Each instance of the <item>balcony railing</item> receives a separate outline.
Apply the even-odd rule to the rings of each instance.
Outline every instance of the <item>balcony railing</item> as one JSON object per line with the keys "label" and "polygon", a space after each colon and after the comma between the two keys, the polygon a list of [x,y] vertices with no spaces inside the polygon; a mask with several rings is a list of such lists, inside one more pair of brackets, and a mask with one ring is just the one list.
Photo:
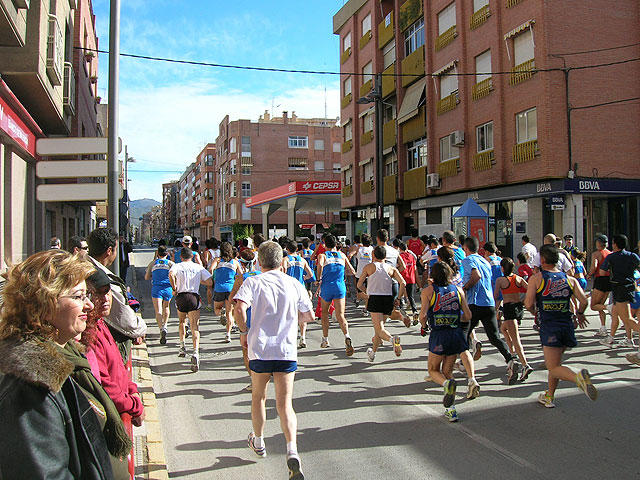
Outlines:
{"label": "balcony railing", "polygon": [[352,195],[353,193],[353,187],[350,183],[349,185],[344,185],[342,189],[342,197],[348,197]]}
{"label": "balcony railing", "polygon": [[482,171],[491,169],[495,161],[495,153],[493,149],[474,154],[472,169],[476,171]]}
{"label": "balcony railing", "polygon": [[361,194],[365,194],[370,193],[374,191],[374,181],[372,180],[367,180],[369,181],[362,182],[360,188],[360,190]]}
{"label": "balcony railing", "polygon": [[402,84],[403,88],[409,85],[425,75],[425,59],[424,61],[425,47],[423,45],[417,49],[401,61]]}
{"label": "balcony railing", "polygon": [[343,64],[348,60],[351,55],[351,47],[348,47],[347,49],[342,52],[340,59],[341,64]]}
{"label": "balcony railing", "polygon": [[64,67],[63,97],[63,106],[71,116],[75,114],[75,102],[76,82],[74,69],[72,64],[68,62],[65,62]]}
{"label": "balcony railing", "polygon": [[458,174],[459,168],[459,158],[455,158],[440,162],[437,167],[440,178],[450,177]]}
{"label": "balcony railing", "polygon": [[518,4],[522,0],[506,0],[506,8],[510,8]]}
{"label": "balcony railing", "polygon": [[394,204],[397,200],[397,175],[392,175],[383,177],[383,200],[384,204]]}
{"label": "balcony railing", "polygon": [[343,97],[341,103],[341,108],[343,108],[343,109],[350,103],[351,103],[352,98],[352,94],[350,93]]}
{"label": "balcony railing", "polygon": [[371,92],[372,86],[372,79],[370,79],[364,83],[363,84],[359,89],[360,97],[363,97],[367,95]]}
{"label": "balcony railing", "polygon": [[492,89],[492,79],[493,78],[489,77],[477,83],[472,86],[472,100],[477,100],[484,97],[488,95]]}
{"label": "balcony railing", "polygon": [[537,144],[537,140],[532,140],[524,142],[514,145],[512,155],[512,159],[513,163],[522,163],[530,161],[534,159],[538,148]]}
{"label": "balcony railing", "polygon": [[434,47],[435,51],[439,51],[448,45],[454,40],[457,35],[456,25],[454,25],[448,29],[436,38]]}
{"label": "balcony railing", "polygon": [[360,145],[365,145],[369,143],[373,140],[374,136],[373,134],[373,130],[369,130],[371,131],[364,132],[361,136],[360,141]]}
{"label": "balcony railing", "polygon": [[516,66],[511,69],[511,73],[509,81],[509,85],[515,85],[520,83],[532,77],[534,72],[535,64],[534,59],[531,59]]}
{"label": "balcony railing", "polygon": [[382,80],[382,96],[385,97],[395,92],[396,87],[395,66],[395,62],[392,64],[383,71]]}
{"label": "balcony railing", "polygon": [[437,104],[437,115],[441,115],[456,108],[458,103],[457,92],[455,92],[439,100]]}
{"label": "balcony railing", "polygon": [[490,12],[489,5],[487,4],[472,14],[470,18],[470,29],[474,29],[479,27],[482,24],[489,18],[491,14]]}
{"label": "balcony railing", "polygon": [[368,44],[372,37],[372,31],[370,30],[367,32],[360,38],[359,43],[359,48],[362,49]]}
{"label": "balcony railing", "polygon": [[396,145],[397,141],[396,136],[396,123],[395,119],[390,121],[383,124],[383,149],[385,150],[392,147]]}
{"label": "balcony railing", "polygon": [[394,38],[394,25],[393,20],[394,16],[394,12],[393,10],[388,14],[389,22],[387,26],[386,22],[387,22],[386,18],[382,20],[378,26],[378,32],[377,30],[378,38],[378,48],[382,49],[382,48]]}
{"label": "balcony railing", "polygon": [[53,15],[49,15],[48,26],[47,49],[47,55],[46,68],[48,76],[53,86],[59,86],[62,84],[64,72],[63,73],[64,63],[64,39],[57,18]]}
{"label": "balcony railing", "polygon": [[341,153],[346,153],[352,149],[352,140],[348,140],[344,142],[343,142],[341,151],[343,152]]}
{"label": "balcony railing", "polygon": [[425,197],[427,193],[426,179],[427,173],[427,167],[424,166],[404,172],[403,176],[404,190],[404,200],[408,200]]}
{"label": "balcony railing", "polygon": [[402,124],[402,138],[403,144],[425,136],[426,134],[426,108],[423,104],[418,110],[418,114]]}

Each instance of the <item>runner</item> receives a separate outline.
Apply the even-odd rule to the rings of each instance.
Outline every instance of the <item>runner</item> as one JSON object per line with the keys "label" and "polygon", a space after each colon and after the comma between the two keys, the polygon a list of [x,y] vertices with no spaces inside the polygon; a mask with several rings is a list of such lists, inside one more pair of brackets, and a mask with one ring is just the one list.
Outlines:
{"label": "runner", "polygon": [[[559,259],[557,267],[559,271],[566,273],[571,276],[573,273],[573,263],[568,253],[561,248],[559,248],[558,251],[559,255]],[[535,273],[539,272],[541,268],[541,264],[540,253],[538,252],[534,257],[531,263]],[[553,234],[548,234],[544,236],[543,241],[544,245],[556,245],[557,237]]]}
{"label": "runner", "polygon": [[362,313],[364,316],[368,316],[368,312],[366,307],[367,299],[366,293],[362,292],[357,286],[359,280],[365,267],[371,263],[373,248],[371,245],[371,237],[367,234],[362,234],[360,238],[361,242],[361,246],[351,252],[350,255],[356,259],[356,268],[355,272],[356,286],[357,293],[356,294],[356,308],[358,308],[358,300],[364,300],[364,306],[362,309]]}
{"label": "runner", "polygon": [[[282,259],[282,268],[286,274],[299,281],[304,287],[306,280],[315,278],[315,276],[304,258],[296,254],[297,248],[296,243],[289,239],[285,244],[285,249],[288,255]],[[300,324],[300,339],[298,345],[299,348],[306,348],[306,333],[307,323]]]}
{"label": "runner", "polygon": [[525,300],[526,309],[533,313],[537,302],[540,319],[540,337],[543,348],[545,363],[548,370],[548,389],[539,395],[538,402],[548,408],[555,408],[554,399],[555,393],[559,380],[572,381],[592,400],[596,400],[598,393],[596,388],[591,382],[589,372],[584,368],[578,373],[562,365],[562,356],[567,348],[577,347],[573,318],[570,307],[570,297],[576,296],[580,306],[576,313],[578,325],[584,328],[588,323],[584,315],[587,305],[587,300],[577,280],[558,270],[556,266],[559,260],[558,248],[548,244],[541,247],[540,252],[542,269],[530,279]]}
{"label": "runner", "polygon": [[428,371],[432,380],[444,387],[443,404],[445,408],[445,417],[453,423],[459,419],[455,406],[456,382],[453,378],[453,366],[458,355],[462,356],[465,365],[469,364],[469,387],[467,398],[472,399],[479,395],[480,386],[475,378],[474,365],[468,349],[467,338],[461,326],[461,322],[468,323],[472,316],[463,291],[452,283],[453,271],[446,263],[439,261],[434,264],[431,277],[433,283],[425,288],[422,293],[423,300],[420,318],[423,328],[428,322],[431,332],[429,340]]}
{"label": "runner", "polygon": [[181,254],[180,256],[180,251],[185,248],[192,250],[192,262],[202,266],[202,262],[199,254],[193,252],[192,247],[192,237],[187,235],[183,237],[180,245],[178,245],[176,240],[176,247],[174,250],[174,263],[179,263],[182,259]]}
{"label": "runner", "polygon": [[[499,252],[495,243],[491,242],[484,243],[484,257],[489,263],[491,267],[491,279],[492,291],[495,291],[496,280],[502,276],[501,260],[503,259],[499,256]],[[502,314],[502,308],[501,304],[502,298],[502,293],[499,291],[496,304],[495,305],[498,324],[500,325]]]}
{"label": "runner", "polygon": [[[438,260],[437,251],[439,250],[440,246],[437,239],[434,237],[429,237],[426,243],[426,247],[421,258],[421,260],[425,270],[425,278],[427,279],[431,278],[430,269]],[[426,279],[423,285],[426,285],[427,281]],[[457,271],[459,272],[459,267],[457,267]],[[452,248],[452,252],[454,252]]]}
{"label": "runner", "polygon": [[611,251],[607,249],[608,239],[605,234],[597,237],[595,242],[596,248],[591,257],[591,266],[586,279],[594,278],[591,294],[591,309],[598,312],[600,319],[601,326],[594,336],[599,337],[606,337],[608,334],[606,326],[606,308],[605,303],[611,289],[609,274],[608,272],[601,273],[601,265],[604,261]]}
{"label": "runner", "polygon": [[211,268],[215,273],[214,296],[214,311],[216,315],[220,315],[220,324],[226,327],[225,339],[224,343],[230,343],[232,330],[235,334],[237,330],[237,326],[234,330],[234,323],[232,313],[232,307],[230,293],[233,288],[235,277],[242,272],[238,261],[234,259],[232,245],[228,242],[222,242],[220,246],[220,257],[215,258],[212,263]]}
{"label": "runner", "polygon": [[[389,232],[385,229],[381,229],[377,231],[376,236],[377,245],[384,247],[386,251],[385,262],[395,268],[400,272],[403,272],[406,267],[403,260],[400,256],[398,250],[388,245],[389,237]],[[409,328],[411,321],[408,317],[402,314],[399,309],[395,308],[395,301],[393,311],[389,318],[393,320],[402,320],[406,327]],[[392,278],[392,282],[394,301],[398,296],[398,283]]]}
{"label": "runner", "polygon": [[311,257],[314,251],[310,247],[310,242],[309,238],[302,238],[302,245],[303,248],[302,253],[302,257],[304,258],[312,272],[312,277],[305,280],[305,287],[311,299],[312,296],[312,285],[316,282],[315,271],[315,262],[311,262]]}
{"label": "runner", "polygon": [[454,250],[455,260],[456,263],[461,276],[464,277],[465,275],[464,267],[462,261],[465,257],[465,251],[463,247],[455,245],[455,236],[454,232],[449,230],[444,232],[442,236],[442,245],[450,247]]}
{"label": "runner", "polygon": [[[264,439],[264,428],[266,420],[265,404],[268,384],[273,375],[275,385],[277,410],[286,441],[287,461],[290,480],[304,480],[297,448],[297,420],[292,404],[293,386],[297,362],[296,336],[298,323],[314,321],[310,299],[301,284],[280,271],[282,259],[282,250],[279,245],[273,242],[265,242],[260,246],[258,254],[263,273],[246,279],[235,296],[236,303],[234,314],[242,331],[241,341],[247,347],[252,380],[252,402],[251,413],[253,429],[248,438],[249,447],[261,458],[267,455]],[[246,326],[246,311],[250,305],[252,308],[251,329]]]}
{"label": "runner", "polygon": [[335,316],[345,337],[346,355],[351,357],[354,352],[346,318],[344,314],[346,290],[345,281],[345,270],[348,275],[355,275],[353,268],[344,254],[335,250],[336,244],[336,239],[332,234],[324,235],[324,244],[327,250],[318,256],[318,277],[320,281],[320,293],[322,313],[322,328],[323,336],[320,348],[329,348],[330,344],[328,339],[329,327],[329,310],[332,300],[335,308]]}
{"label": "runner", "polygon": [[468,338],[476,326],[481,322],[489,340],[501,353],[507,364],[508,384],[512,385],[517,381],[521,366],[511,354],[504,340],[499,337],[495,308],[495,302],[491,288],[491,269],[489,264],[484,258],[477,254],[478,248],[478,240],[474,237],[467,237],[464,246],[466,257],[462,262],[464,266],[464,273],[463,277],[464,289],[467,293],[467,300],[472,314],[472,318],[466,333]]}
{"label": "runner", "polygon": [[394,302],[400,303],[393,292],[393,278],[399,286],[399,294],[402,295],[405,291],[405,281],[396,268],[385,262],[387,252],[384,246],[378,245],[373,250],[373,262],[364,267],[357,286],[359,290],[367,293],[367,309],[370,314],[374,329],[374,336],[372,340],[372,347],[367,349],[368,361],[373,362],[378,349],[382,344],[384,340],[389,341],[393,340],[394,353],[399,356],[403,353],[399,336],[393,336],[384,328],[386,319],[393,311]]}
{"label": "runner", "polygon": [[401,274],[406,283],[405,290],[405,296],[407,297],[412,310],[413,320],[413,326],[417,325],[419,321],[418,311],[415,302],[414,295],[416,283],[416,271],[417,257],[413,252],[407,249],[407,245],[402,241],[398,241],[398,247],[400,252],[400,256],[405,264],[405,269]]}
{"label": "runner", "polygon": [[151,295],[154,308],[156,321],[160,330],[160,345],[166,345],[167,329],[170,312],[170,301],[173,295],[173,291],[169,279],[169,270],[175,264],[168,259],[168,253],[166,247],[160,246],[157,250],[157,258],[148,265],[145,275],[145,280],[151,280],[152,284]]}
{"label": "runner", "polygon": [[180,347],[178,357],[186,357],[185,336],[185,321],[188,316],[190,325],[193,344],[193,353],[191,357],[191,371],[198,372],[200,363],[199,352],[200,335],[199,325],[201,302],[199,291],[200,284],[211,285],[211,274],[200,265],[193,263],[193,253],[190,248],[183,248],[180,253],[182,262],[173,265],[169,271],[169,279],[176,296],[176,306],[178,311]]}
{"label": "runner", "polygon": [[406,244],[409,251],[413,252],[417,260],[416,263],[416,282],[418,290],[421,289],[423,284],[422,279],[424,268],[419,261],[425,249],[425,245],[419,237],[419,233],[418,229],[414,228],[410,231],[411,235],[411,238],[407,240]]}

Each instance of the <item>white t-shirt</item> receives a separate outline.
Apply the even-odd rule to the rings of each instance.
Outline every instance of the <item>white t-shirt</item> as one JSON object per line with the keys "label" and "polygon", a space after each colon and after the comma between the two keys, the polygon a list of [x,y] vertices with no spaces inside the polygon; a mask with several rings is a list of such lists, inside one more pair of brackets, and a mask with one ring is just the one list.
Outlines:
{"label": "white t-shirt", "polygon": [[[521,250],[527,260],[527,263],[531,266],[532,266],[534,257],[538,254],[536,247],[532,244],[531,243],[527,243],[523,245]],[[539,255],[538,258],[539,260]]]}
{"label": "white t-shirt", "polygon": [[172,266],[168,273],[175,275],[177,292],[175,293],[181,293],[185,292],[198,293],[199,291],[200,283],[206,281],[213,276],[201,265],[197,264],[192,261],[183,261]]}
{"label": "white t-shirt", "polygon": [[[560,253],[559,256],[559,260],[556,265],[557,269],[563,272],[567,272],[574,267],[564,254]],[[541,268],[540,255],[539,252],[535,254],[531,263],[531,266]]]}
{"label": "white t-shirt", "polygon": [[305,312],[312,311],[313,307],[305,287],[298,281],[279,270],[272,270],[265,273],[247,278],[242,284],[234,298],[251,306],[251,325],[247,336],[249,360],[268,360],[297,361],[298,312]]}

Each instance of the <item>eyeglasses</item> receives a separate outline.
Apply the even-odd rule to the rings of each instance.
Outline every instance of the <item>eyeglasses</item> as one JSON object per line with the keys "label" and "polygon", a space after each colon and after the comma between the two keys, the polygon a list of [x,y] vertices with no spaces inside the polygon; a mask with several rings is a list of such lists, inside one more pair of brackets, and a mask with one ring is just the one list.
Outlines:
{"label": "eyeglasses", "polygon": [[83,294],[69,295],[59,297],[61,298],[69,298],[80,304],[84,305],[85,304],[87,300],[92,301],[92,294],[90,293],[85,293],[87,294]]}
{"label": "eyeglasses", "polygon": [[87,246],[84,246],[80,247],[80,249],[85,250],[87,250],[88,252],[89,247]]}

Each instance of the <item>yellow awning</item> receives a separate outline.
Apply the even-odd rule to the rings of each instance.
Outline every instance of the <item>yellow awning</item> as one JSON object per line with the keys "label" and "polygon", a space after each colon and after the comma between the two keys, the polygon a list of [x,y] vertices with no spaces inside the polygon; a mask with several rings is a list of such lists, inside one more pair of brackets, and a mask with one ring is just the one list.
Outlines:
{"label": "yellow awning", "polygon": [[405,95],[397,117],[398,124],[405,122],[417,115],[420,102],[425,89],[426,79],[422,78],[408,88]]}
{"label": "yellow awning", "polygon": [[504,35],[504,40],[506,40],[511,37],[519,33],[532,26],[535,22],[536,21],[532,19],[519,26],[512,30],[508,33]]}

